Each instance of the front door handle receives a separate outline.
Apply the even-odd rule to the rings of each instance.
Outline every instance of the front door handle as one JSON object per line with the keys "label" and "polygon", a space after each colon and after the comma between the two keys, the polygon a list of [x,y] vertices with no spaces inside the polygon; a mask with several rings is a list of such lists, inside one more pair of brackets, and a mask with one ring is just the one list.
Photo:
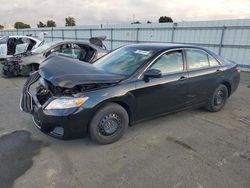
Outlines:
{"label": "front door handle", "polygon": [[185,80],[187,78],[184,76],[182,76],[178,79],[181,81]]}

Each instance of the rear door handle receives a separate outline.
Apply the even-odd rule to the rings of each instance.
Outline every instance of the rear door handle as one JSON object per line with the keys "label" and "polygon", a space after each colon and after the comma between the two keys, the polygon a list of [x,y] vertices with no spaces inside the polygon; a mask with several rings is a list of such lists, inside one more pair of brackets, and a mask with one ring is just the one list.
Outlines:
{"label": "rear door handle", "polygon": [[182,76],[178,79],[181,81],[185,80],[187,78],[184,76]]}
{"label": "rear door handle", "polygon": [[221,72],[221,69],[217,69],[216,72]]}

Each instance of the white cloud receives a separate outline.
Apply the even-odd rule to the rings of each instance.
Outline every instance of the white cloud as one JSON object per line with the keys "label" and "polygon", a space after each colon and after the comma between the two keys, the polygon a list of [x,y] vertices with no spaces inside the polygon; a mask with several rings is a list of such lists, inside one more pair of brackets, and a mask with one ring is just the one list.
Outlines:
{"label": "white cloud", "polygon": [[30,24],[34,27],[39,20],[44,21],[51,19],[55,20],[58,26],[64,25],[64,20],[66,16],[74,16],[78,25],[91,24],[97,24],[109,22],[109,23],[126,22],[131,22],[133,13],[135,16],[136,20],[144,21],[149,20],[157,23],[158,18],[163,15],[170,16],[176,21],[189,20],[202,20],[225,19],[250,18],[250,0],[154,0],[156,1],[148,0],[105,0],[107,1],[99,0],[24,0],[1,0],[0,13],[0,24],[12,24],[16,21],[22,21]]}

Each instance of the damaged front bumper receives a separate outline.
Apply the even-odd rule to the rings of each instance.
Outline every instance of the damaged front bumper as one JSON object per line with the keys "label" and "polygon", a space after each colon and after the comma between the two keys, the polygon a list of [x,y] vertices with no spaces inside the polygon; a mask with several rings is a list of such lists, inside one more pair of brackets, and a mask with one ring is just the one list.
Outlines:
{"label": "damaged front bumper", "polygon": [[24,86],[22,95],[20,105],[21,110],[31,114],[35,125],[43,132],[57,138],[66,139],[71,139],[84,137],[87,133],[87,126],[90,120],[93,113],[91,109],[84,109],[83,107],[57,110],[48,110],[44,108],[46,104],[42,105],[40,103],[36,96],[31,94],[29,90],[32,85],[39,80],[40,76],[38,72],[34,72],[29,78],[26,82]]}
{"label": "damaged front bumper", "polygon": [[22,68],[20,64],[20,61],[12,59],[7,59],[3,62],[2,63],[2,76],[5,77],[15,77],[19,75],[21,75],[22,71],[21,70]]}

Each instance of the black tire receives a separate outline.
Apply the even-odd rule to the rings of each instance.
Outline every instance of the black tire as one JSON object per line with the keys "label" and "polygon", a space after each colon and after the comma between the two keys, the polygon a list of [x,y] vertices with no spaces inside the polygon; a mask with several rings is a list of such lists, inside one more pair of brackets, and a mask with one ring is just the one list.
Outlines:
{"label": "black tire", "polygon": [[20,72],[20,67],[18,63],[19,62],[12,61],[8,61],[10,62],[5,62],[2,70],[3,76],[7,77],[11,77],[18,76]]}
{"label": "black tire", "polygon": [[217,112],[221,110],[224,106],[227,100],[228,96],[228,90],[226,86],[222,84],[217,87],[212,95],[209,99],[207,106],[207,110],[211,111],[212,112]]}
{"label": "black tire", "polygon": [[123,135],[128,127],[129,121],[129,117],[127,112],[123,107],[118,104],[114,103],[108,103],[103,107],[97,111],[97,112],[94,116],[89,126],[89,132],[91,140],[92,140],[100,144],[110,144],[120,139]]}

